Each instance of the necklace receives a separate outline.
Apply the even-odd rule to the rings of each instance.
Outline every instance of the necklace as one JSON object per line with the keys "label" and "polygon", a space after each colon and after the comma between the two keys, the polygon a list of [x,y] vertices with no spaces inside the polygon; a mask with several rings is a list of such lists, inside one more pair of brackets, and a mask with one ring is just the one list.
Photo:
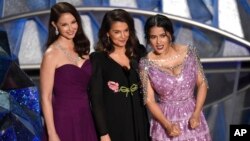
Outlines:
{"label": "necklace", "polygon": [[70,52],[69,52],[64,48],[60,46],[62,45],[58,44],[57,43],[57,47],[61,50],[63,51],[63,52],[69,60],[75,64],[77,64],[77,61],[78,63],[81,59],[82,58],[77,55],[77,57],[71,55]]}
{"label": "necklace", "polygon": [[168,66],[170,67],[164,66],[163,65],[164,68],[169,69],[172,71],[176,69],[181,66],[182,66],[182,62],[181,64],[178,64],[174,66]]}
{"label": "necklace", "polygon": [[184,64],[182,63],[172,66],[167,66],[166,63],[174,60],[180,57],[182,53],[178,53],[180,54],[174,55],[174,56],[162,59],[149,59],[151,62],[165,69],[171,70],[172,71],[182,66]]}
{"label": "necklace", "polygon": [[176,59],[181,56],[181,54],[177,54],[177,55],[170,57],[169,57],[165,59],[150,59],[150,61],[157,62],[168,62]]}

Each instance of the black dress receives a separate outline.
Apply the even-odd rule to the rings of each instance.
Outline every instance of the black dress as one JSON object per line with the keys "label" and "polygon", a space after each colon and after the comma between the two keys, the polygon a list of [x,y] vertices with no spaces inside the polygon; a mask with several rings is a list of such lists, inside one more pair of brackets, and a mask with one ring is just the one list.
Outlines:
{"label": "black dress", "polygon": [[92,105],[92,108],[97,129],[99,136],[109,134],[112,141],[148,141],[149,139],[148,131],[149,129],[147,114],[145,107],[143,104],[142,94],[140,89],[140,81],[138,73],[138,62],[134,60],[130,61],[130,69],[123,68],[121,65],[116,62],[104,52],[96,52],[92,53],[90,57],[92,62],[93,67],[93,71],[90,89],[90,93]]}

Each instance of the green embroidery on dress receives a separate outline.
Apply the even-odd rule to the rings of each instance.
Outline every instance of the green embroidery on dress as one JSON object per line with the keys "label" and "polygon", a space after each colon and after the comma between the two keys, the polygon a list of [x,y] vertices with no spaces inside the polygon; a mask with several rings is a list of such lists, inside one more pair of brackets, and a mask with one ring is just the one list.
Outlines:
{"label": "green embroidery on dress", "polygon": [[130,88],[123,86],[120,87],[119,91],[125,93],[126,94],[126,98],[130,92],[133,97],[133,93],[137,90],[138,90],[138,85],[136,84],[132,84],[130,87]]}

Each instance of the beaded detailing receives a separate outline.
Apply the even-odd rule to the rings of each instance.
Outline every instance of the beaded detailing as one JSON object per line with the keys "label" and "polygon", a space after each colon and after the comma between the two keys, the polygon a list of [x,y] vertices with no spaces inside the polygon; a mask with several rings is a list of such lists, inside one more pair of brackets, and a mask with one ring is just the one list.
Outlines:
{"label": "beaded detailing", "polygon": [[144,105],[146,104],[147,98],[147,88],[149,79],[148,76],[148,68],[149,64],[148,64],[149,62],[144,58],[143,57],[140,61],[139,68],[140,66],[139,70],[139,74],[142,85],[143,97]]}
{"label": "beaded detailing", "polygon": [[181,67],[181,70],[179,74],[173,75],[176,77],[180,77],[180,76],[183,72],[184,66],[184,62],[185,64],[186,60],[190,54],[190,53],[194,54],[195,60],[197,64],[198,69],[198,75],[200,75],[202,77],[203,81],[202,85],[206,84],[208,89],[208,83],[205,75],[199,58],[197,54],[197,52],[194,46],[190,45],[188,45],[188,51],[182,63],[176,65],[171,67],[162,66],[161,64],[155,64],[157,63],[151,60],[146,57],[142,58],[140,61],[140,68],[139,73],[142,84],[143,95],[144,103],[145,104],[146,104],[147,96],[147,87],[149,79],[148,72],[149,66],[157,67],[159,70],[168,74],[169,74],[169,72],[165,70],[167,69],[172,70],[177,68],[180,67]]}
{"label": "beaded detailing", "polygon": [[155,66],[156,65],[165,69],[171,70],[172,71],[178,68],[183,66],[183,63],[184,61],[181,63],[174,66],[166,66],[162,64],[156,64],[154,61],[150,60],[148,61],[152,62]]}
{"label": "beaded detailing", "polygon": [[176,59],[180,57],[182,53],[180,53],[176,55],[165,59],[149,59],[152,61],[161,63],[166,62],[168,62]]}
{"label": "beaded detailing", "polygon": [[201,74],[203,81],[201,85],[206,84],[208,89],[209,87],[208,82],[204,72],[203,67],[200,61],[200,59],[198,55],[198,53],[195,47],[192,47],[192,49],[194,53],[196,58],[195,57],[196,61],[197,65],[198,63],[198,72],[200,76]]}
{"label": "beaded detailing", "polygon": [[56,47],[57,47],[61,50],[63,51],[63,52],[69,60],[75,64],[77,64],[77,62],[79,62],[82,58],[77,55],[77,57],[71,55],[70,52],[69,52],[59,44],[57,44]]}
{"label": "beaded detailing", "polygon": [[[184,67],[184,63],[186,62],[186,58],[187,59],[190,52],[190,48],[192,47],[189,47],[186,53],[186,51],[185,51],[181,53],[179,55],[183,54],[184,52],[187,54],[184,57],[183,61],[180,63],[176,65],[172,66],[168,66],[164,63],[162,62],[158,63],[158,62],[152,59],[146,58],[150,65],[155,66],[153,67],[159,68],[159,70],[168,74],[170,74],[174,76],[179,77],[179,76],[182,72]],[[173,72],[177,70],[178,68],[180,69],[179,73],[175,74],[171,72]]]}
{"label": "beaded detailing", "polygon": [[[167,61],[168,62],[172,61],[178,58],[184,53],[187,51],[183,51],[183,52],[177,54],[177,55],[170,57],[169,57],[165,59],[151,59],[147,58],[149,61],[150,62],[157,66],[161,67],[168,70],[172,71],[178,68],[183,66],[183,64],[184,60],[182,63],[172,66],[167,66],[165,65]],[[186,59],[187,54],[185,57]]]}

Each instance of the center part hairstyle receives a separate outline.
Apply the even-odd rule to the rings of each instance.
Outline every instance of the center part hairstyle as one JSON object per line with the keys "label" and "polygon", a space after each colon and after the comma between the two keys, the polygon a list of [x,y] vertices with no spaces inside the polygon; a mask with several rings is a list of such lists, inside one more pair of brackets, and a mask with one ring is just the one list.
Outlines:
{"label": "center part hairstyle", "polygon": [[78,27],[75,37],[73,38],[74,44],[74,49],[78,54],[80,56],[89,54],[90,50],[90,42],[83,30],[82,25],[81,18],[78,12],[74,6],[66,2],[60,2],[51,7],[50,14],[50,16],[48,26],[48,39],[46,44],[48,48],[56,39],[57,39],[60,34],[59,32],[59,35],[56,35],[55,30],[56,30],[52,23],[53,22],[57,23],[61,15],[67,13],[72,14],[76,20]]}
{"label": "center part hairstyle", "polygon": [[171,37],[170,37],[172,42],[174,42],[175,41],[173,25],[171,21],[168,17],[164,16],[165,15],[156,14],[156,15],[149,17],[146,22],[144,28],[145,38],[147,42],[148,43],[149,43],[150,35],[150,31],[152,27],[161,27],[165,30],[164,31],[169,33]]}
{"label": "center part hairstyle", "polygon": [[134,21],[131,15],[126,11],[122,9],[115,9],[110,11],[109,11],[104,15],[98,35],[99,39],[99,40],[96,46],[96,51],[104,51],[108,53],[112,53],[114,51],[114,47],[112,42],[113,41],[108,38],[107,34],[111,28],[112,24],[116,22],[124,22],[128,25],[129,31],[129,36],[128,40],[126,44],[126,54],[128,58],[137,57],[136,50],[139,44],[139,41],[136,35],[136,33],[134,25]]}

